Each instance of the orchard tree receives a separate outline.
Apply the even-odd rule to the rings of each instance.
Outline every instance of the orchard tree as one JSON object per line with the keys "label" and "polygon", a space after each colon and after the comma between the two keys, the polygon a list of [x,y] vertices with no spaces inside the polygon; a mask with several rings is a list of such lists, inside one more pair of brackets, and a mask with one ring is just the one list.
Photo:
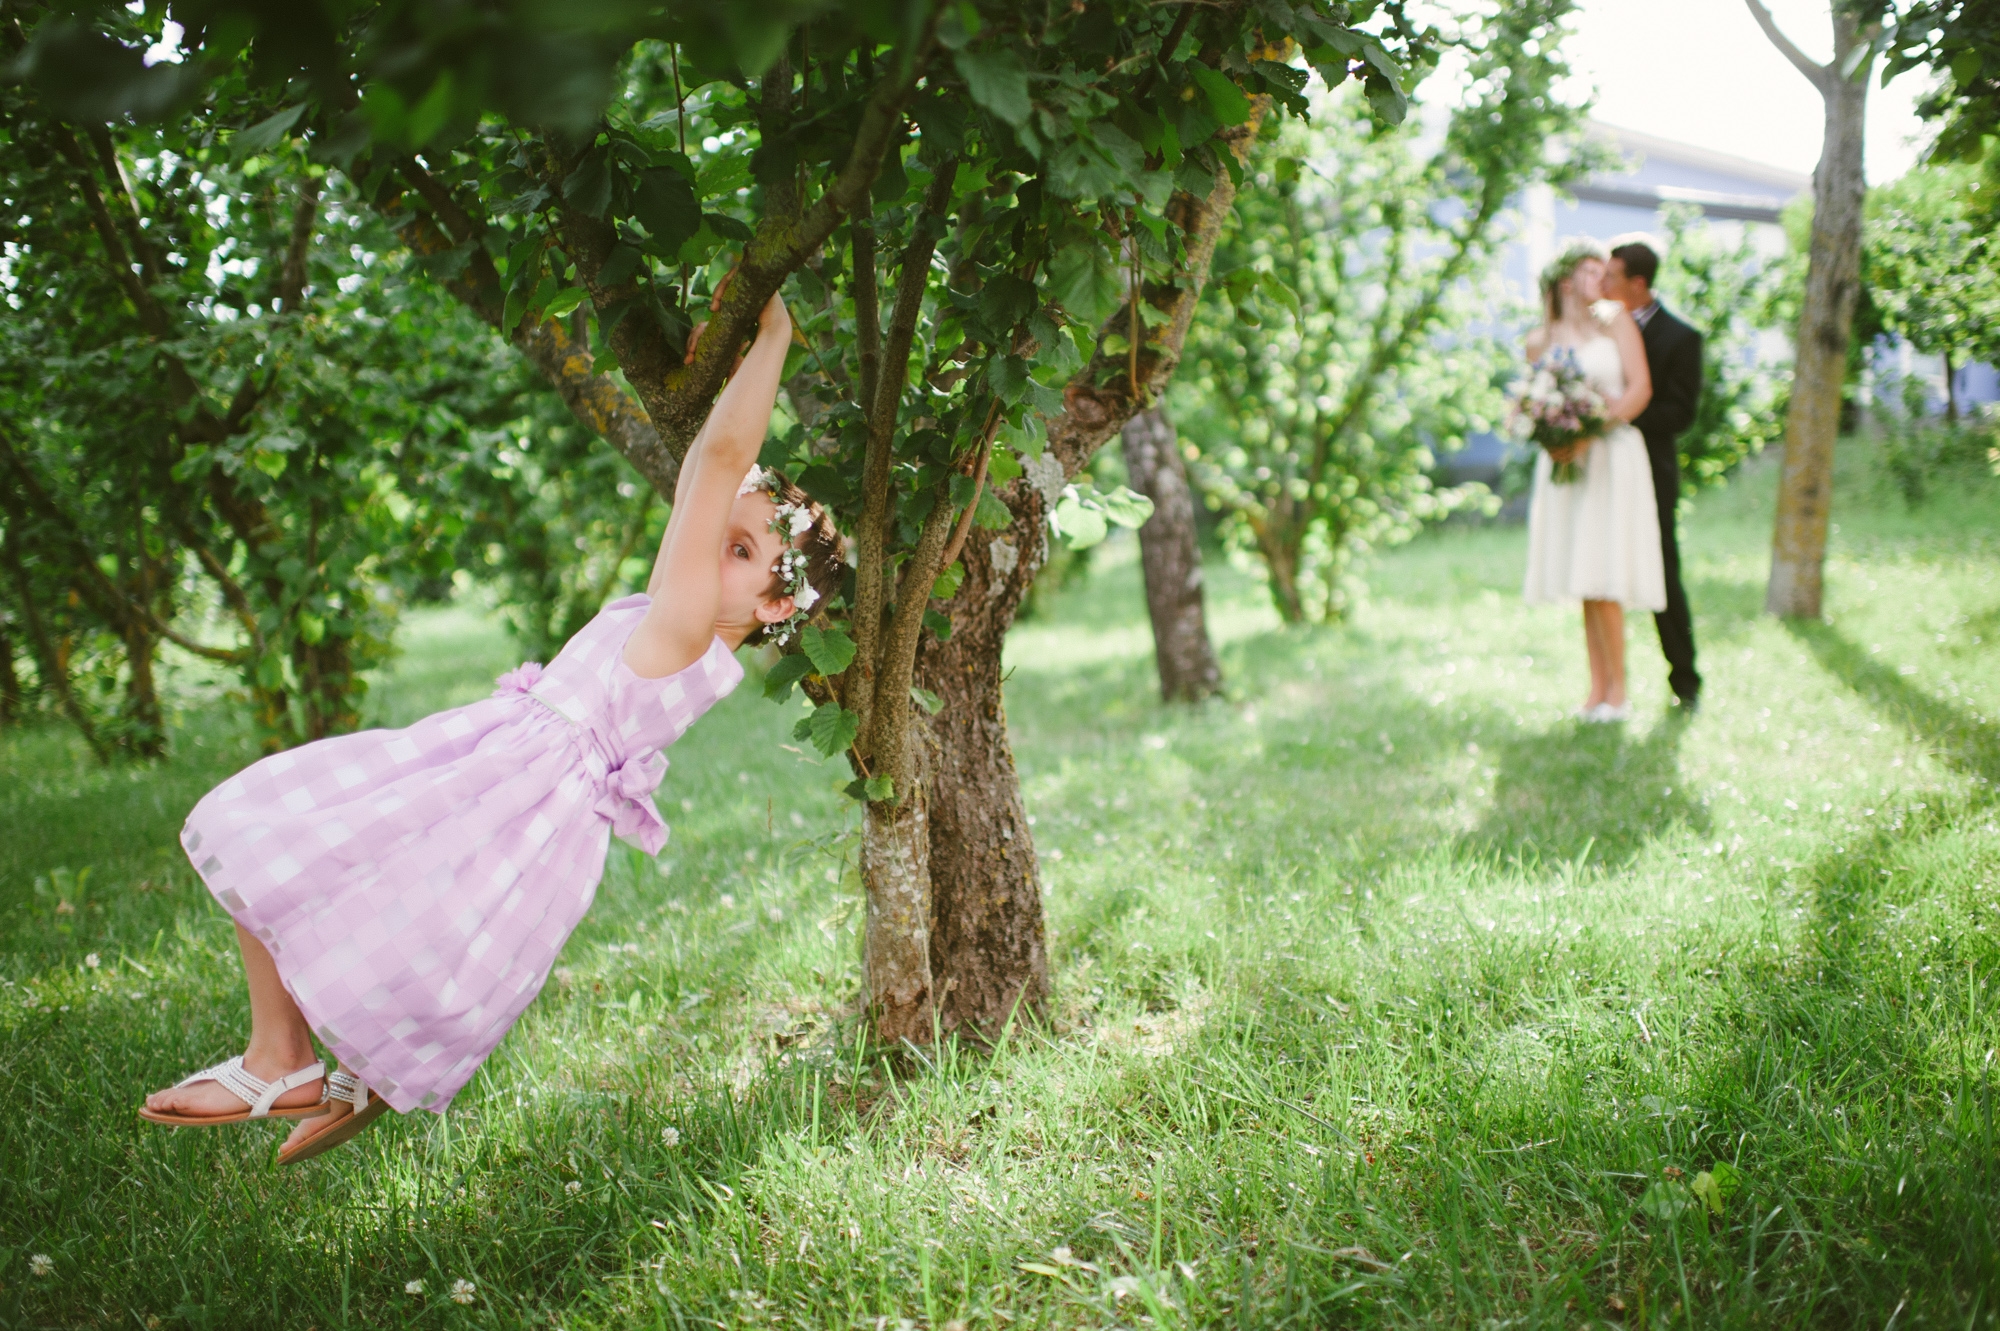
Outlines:
{"label": "orchard tree", "polygon": [[[884,1038],[926,1040],[939,1028],[995,1033],[1048,990],[1038,868],[1008,745],[1001,694],[1001,641],[1057,525],[1087,534],[1121,506],[1076,480],[1093,453],[1157,395],[1174,369],[1260,117],[1304,110],[1308,77],[1361,85],[1374,115],[1394,121],[1428,44],[1395,4],[1291,0],[1171,6],[1116,0],[1076,5],[862,3],[824,8],[689,6],[666,15],[612,3],[557,17],[541,6],[450,12],[413,4],[359,5],[318,27],[224,0],[186,15],[180,71],[162,74],[91,27],[50,19],[16,67],[74,115],[156,111],[203,95],[219,67],[247,64],[269,99],[243,133],[300,139],[395,223],[428,272],[538,365],[576,416],[621,452],[662,495],[765,300],[782,289],[793,305],[802,341],[787,372],[795,426],[766,449],[830,506],[854,543],[854,576],[770,677],[774,695],[800,683],[816,704],[801,733],[851,766],[864,814],[868,1002]],[[688,356],[691,325],[705,314],[709,330]]]}
{"label": "orchard tree", "polygon": [[1916,351],[1942,358],[1946,391],[1947,419],[1956,423],[1959,413],[1955,379],[1958,367],[2000,354],[2000,246],[1982,220],[1991,215],[1991,189],[1978,167],[1950,164],[1916,168],[1898,181],[1869,192],[1862,272],[1885,327],[1903,337]]}
{"label": "orchard tree", "polygon": [[1781,617],[1815,619],[1822,614],[1823,568],[1831,499],[1833,451],[1838,432],[1859,286],[1865,184],[1863,157],[1866,92],[1873,59],[1870,41],[1878,33],[1847,0],[1830,0],[1834,58],[1822,65],[1804,54],[1779,28],[1762,0],[1745,1],[1766,36],[1824,99],[1823,151],[1814,175],[1810,258],[1795,341],[1796,359],[1789,403],[1766,610]]}
{"label": "orchard tree", "polygon": [[1466,63],[1467,88],[1433,149],[1415,127],[1372,133],[1368,108],[1350,95],[1330,98],[1311,127],[1289,124],[1253,165],[1258,187],[1244,191],[1217,258],[1217,284],[1230,300],[1206,308],[1193,338],[1194,371],[1177,391],[1183,427],[1202,449],[1193,471],[1208,503],[1225,514],[1225,531],[1263,561],[1275,605],[1286,622],[1339,619],[1357,593],[1351,568],[1368,550],[1409,538],[1424,523],[1476,498],[1473,490],[1438,491],[1427,478],[1433,449],[1485,425],[1497,411],[1507,349],[1472,330],[1500,312],[1477,284],[1507,233],[1502,220],[1510,201],[1529,183],[1573,179],[1586,161],[1562,150],[1580,128],[1581,112],[1558,101],[1552,90],[1567,71],[1558,50],[1571,0],[1534,0],[1464,17],[1445,40]]}
{"label": "orchard tree", "polygon": [[1683,492],[1691,493],[1723,483],[1745,459],[1756,454],[1781,433],[1786,391],[1778,367],[1759,357],[1759,334],[1777,318],[1788,294],[1786,264],[1761,254],[1747,227],[1730,237],[1684,205],[1669,206],[1665,217],[1666,243],[1656,286],[1668,306],[1702,335],[1702,390],[1691,426],[1677,439]]}

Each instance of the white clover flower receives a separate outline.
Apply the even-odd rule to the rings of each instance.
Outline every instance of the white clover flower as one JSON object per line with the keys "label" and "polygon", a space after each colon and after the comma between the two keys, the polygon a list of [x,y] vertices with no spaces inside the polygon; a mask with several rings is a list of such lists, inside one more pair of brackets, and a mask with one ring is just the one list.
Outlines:
{"label": "white clover flower", "polygon": [[581,1192],[582,1188],[581,1182],[576,1180],[571,1180],[565,1184],[565,1192],[571,1195],[575,1195]]}
{"label": "white clover flower", "polygon": [[93,952],[86,955],[84,959],[84,963],[87,968],[94,970],[100,968],[101,960],[99,954]]}
{"label": "white clover flower", "polygon": [[422,1296],[425,1292],[425,1285],[422,1279],[413,1279],[406,1282],[404,1289],[406,1294],[414,1296]]}
{"label": "white clover flower", "polygon": [[661,1137],[664,1145],[670,1149],[677,1147],[680,1143],[680,1135],[677,1128],[672,1126],[667,1126],[662,1129]]}
{"label": "white clover flower", "polygon": [[476,1301],[476,1286],[472,1281],[462,1278],[454,1281],[450,1294],[452,1301],[462,1305],[469,1305]]}
{"label": "white clover flower", "polygon": [[46,1277],[54,1274],[54,1262],[47,1254],[36,1254],[30,1257],[29,1265],[31,1274],[37,1277]]}

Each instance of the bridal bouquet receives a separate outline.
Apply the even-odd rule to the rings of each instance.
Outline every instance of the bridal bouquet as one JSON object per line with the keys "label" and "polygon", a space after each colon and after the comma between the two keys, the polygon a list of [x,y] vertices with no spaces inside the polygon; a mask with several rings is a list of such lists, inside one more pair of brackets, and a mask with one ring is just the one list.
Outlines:
{"label": "bridal bouquet", "polygon": [[[1530,367],[1529,375],[1515,387],[1509,418],[1516,437],[1551,451],[1570,447],[1581,440],[1600,436],[1607,427],[1604,398],[1588,381],[1572,348],[1561,346],[1552,348]],[[1576,461],[1554,461],[1550,479],[1557,484],[1572,484],[1580,475]]]}

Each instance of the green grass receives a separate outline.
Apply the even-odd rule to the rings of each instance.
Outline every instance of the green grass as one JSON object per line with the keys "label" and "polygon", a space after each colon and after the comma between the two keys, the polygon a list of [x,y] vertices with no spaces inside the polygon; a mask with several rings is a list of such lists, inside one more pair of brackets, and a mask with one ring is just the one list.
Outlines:
{"label": "green grass", "polygon": [[[1118,547],[1011,641],[1010,717],[1047,882],[1058,990],[1047,1028],[1016,1031],[997,1053],[954,1048],[887,1063],[856,1043],[855,893],[836,774],[781,747],[791,718],[744,688],[677,746],[661,799],[676,835],[658,865],[615,847],[604,888],[550,987],[447,1116],[390,1120],[346,1150],[282,1175],[270,1168],[276,1128],[169,1133],[134,1121],[140,1095],[236,1048],[245,1017],[228,923],[179,860],[173,832],[198,794],[251,756],[248,733],[213,702],[180,717],[168,766],[99,769],[57,728],[0,738],[0,1326],[184,1327],[1193,1326],[2000,1326],[2000,655],[2000,488],[1970,478],[1907,510],[1859,445],[1843,461],[1827,623],[1793,628],[1759,616],[1773,483],[1768,465],[1698,503],[1684,533],[1708,693],[1693,721],[1672,719],[1649,624],[1631,634],[1639,720],[1621,730],[1565,721],[1586,683],[1575,617],[1519,603],[1520,529],[1438,531],[1380,565],[1374,601],[1344,628],[1284,632],[1241,570],[1215,569],[1213,616],[1232,695],[1193,711],[1158,706],[1135,562]],[[398,722],[481,694],[512,655],[492,624],[459,610],[413,618],[404,656],[370,698],[377,718]]]}

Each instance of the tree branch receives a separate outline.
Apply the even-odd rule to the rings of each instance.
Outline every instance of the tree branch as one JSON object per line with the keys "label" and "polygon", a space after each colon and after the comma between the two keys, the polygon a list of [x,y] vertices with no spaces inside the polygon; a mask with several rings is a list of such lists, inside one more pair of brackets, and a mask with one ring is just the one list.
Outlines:
{"label": "tree branch", "polygon": [[124,203],[132,248],[140,264],[144,279],[149,286],[161,280],[162,269],[143,228],[143,215],[131,180],[105,126],[97,123],[89,127],[87,132],[107,179],[116,182],[121,198]]}
{"label": "tree branch", "polygon": [[851,242],[857,342],[859,350],[861,391],[859,401],[872,410],[877,389],[882,351],[882,338],[880,320],[880,300],[876,269],[876,235],[872,221],[857,217],[851,225]]}
{"label": "tree branch", "polygon": [[1769,9],[1761,0],[1745,0],[1751,14],[1772,44],[1824,95],[1830,80],[1837,76],[1837,71],[1814,62],[1779,29]]}
{"label": "tree branch", "polygon": [[[678,476],[679,455],[666,447],[644,409],[608,375],[596,373],[590,351],[559,319],[525,318],[508,339],[541,372],[579,423],[611,444],[661,495],[672,496]],[[404,243],[419,257],[435,258],[483,235],[484,226],[414,159],[404,159],[398,170],[430,211],[414,209],[392,218]],[[504,296],[498,272],[484,250],[476,245],[454,275],[440,279],[448,292],[497,331],[504,312]]]}
{"label": "tree branch", "polygon": [[319,177],[307,176],[301,183],[288,245],[279,278],[277,299],[286,314],[296,313],[300,306],[307,281],[307,259],[316,221],[321,184]]}
{"label": "tree branch", "polygon": [[[1064,411],[1047,421],[1049,446],[1069,477],[1076,475],[1100,446],[1146,405],[1141,399],[1161,391],[1177,367],[1222,228],[1233,207],[1236,187],[1225,165],[1218,161],[1209,194],[1203,200],[1180,194],[1175,200],[1185,238],[1185,257],[1164,325],[1156,325],[1140,362],[1139,393],[1135,395],[1127,381],[1125,358],[1107,358],[1100,347],[1064,389]],[[1269,97],[1257,96],[1248,122],[1222,133],[1223,149],[1243,161],[1269,106]],[[1130,319],[1129,311],[1122,307],[1107,322],[1107,327],[1120,327]],[[1022,477],[1009,486],[1016,491],[1027,482]]]}
{"label": "tree branch", "polygon": [[912,755],[908,734],[915,661],[932,586],[943,569],[941,558],[952,525],[948,474],[937,481],[933,506],[923,525],[915,549],[903,567],[895,613],[873,683],[872,730],[863,728],[856,751],[875,760],[877,774],[891,777],[896,801],[910,796],[909,768]]}
{"label": "tree branch", "polygon": [[881,664],[877,654],[886,588],[886,535],[893,505],[890,485],[895,427],[936,244],[942,235],[956,170],[954,161],[935,175],[900,261],[896,295],[872,401],[863,402],[868,431],[862,476],[863,512],[856,530],[856,602],[850,618],[861,669],[849,690],[854,696],[864,742],[859,751],[866,755],[872,706],[879,695],[875,676]]}

